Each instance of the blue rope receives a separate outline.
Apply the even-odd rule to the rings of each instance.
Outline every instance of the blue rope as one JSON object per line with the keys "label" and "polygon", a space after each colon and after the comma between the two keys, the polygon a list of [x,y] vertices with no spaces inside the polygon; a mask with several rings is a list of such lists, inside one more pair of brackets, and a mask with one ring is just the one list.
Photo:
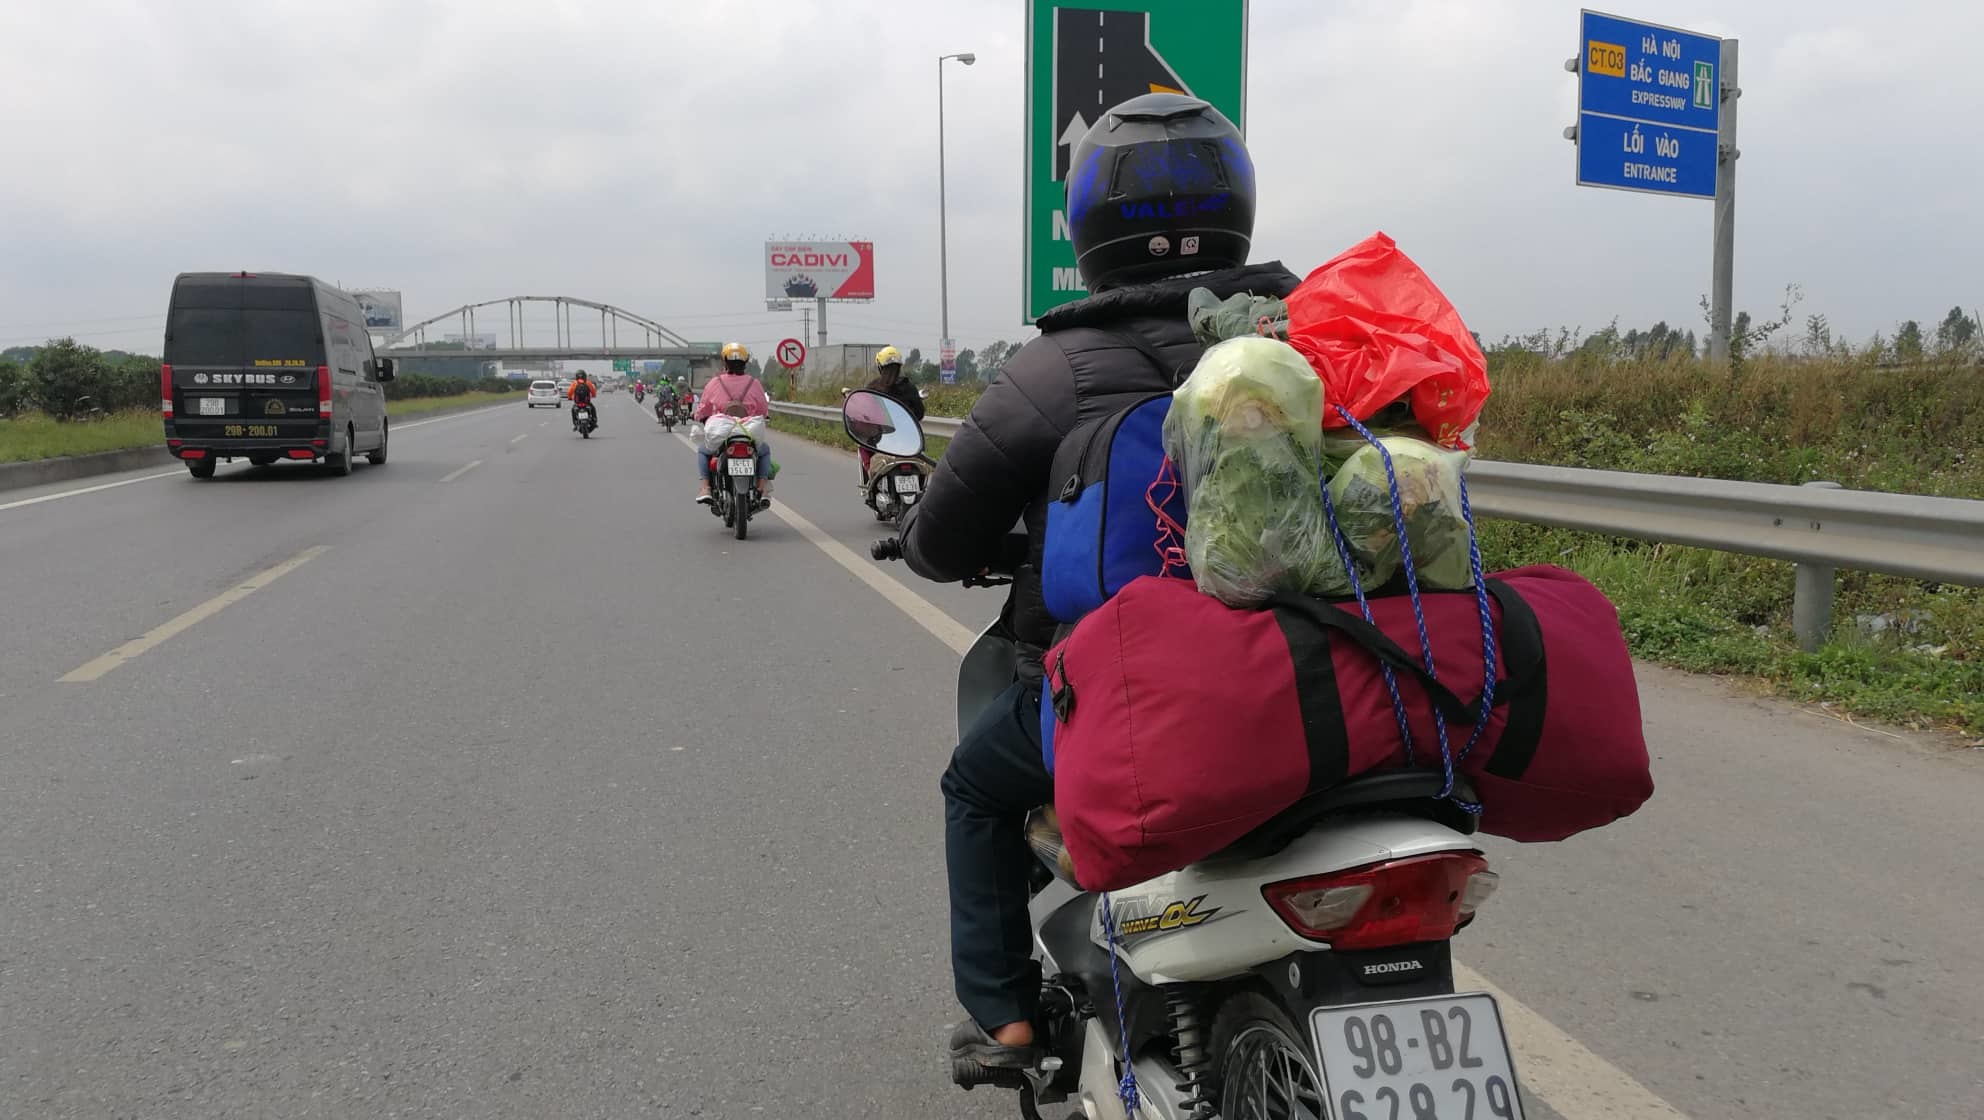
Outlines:
{"label": "blue rope", "polygon": [[1119,1084],[1118,1093],[1127,1114],[1134,1116],[1140,1107],[1140,1094],[1130,1056],[1130,1040],[1119,972],[1117,927],[1113,918],[1110,892],[1104,890],[1101,894],[1102,914],[1110,961],[1112,981],[1121,1042],[1123,1075]]}
{"label": "blue rope", "polygon": [[1486,592],[1482,558],[1476,535],[1464,470],[1459,478],[1459,493],[1463,518],[1468,530],[1471,575],[1476,589],[1481,628],[1485,668],[1483,689],[1479,713],[1474,729],[1458,757],[1463,761],[1477,744],[1488,723],[1492,711],[1497,655],[1493,622]]}
{"label": "blue rope", "polygon": [[[1402,499],[1392,455],[1379,439],[1342,406],[1336,406],[1338,414],[1377,451],[1385,469],[1394,524],[1423,660],[1429,679],[1439,680],[1404,519]],[[1469,530],[1470,560],[1482,630],[1484,655],[1484,682],[1478,715],[1469,738],[1459,756],[1464,759],[1480,739],[1492,710],[1495,662],[1492,626],[1479,551],[1462,477],[1462,513]],[[1454,795],[1456,757],[1451,748],[1444,717],[1436,706],[1432,712],[1445,782],[1440,795],[1471,813],[1480,813],[1480,806]],[[1340,529],[1325,486],[1325,506],[1340,553],[1351,576],[1353,590],[1367,622],[1373,620],[1348,544]],[[1384,673],[1410,763],[1415,761],[1409,728],[1393,674],[1386,666]]]}
{"label": "blue rope", "polygon": [[[1347,539],[1341,530],[1326,481],[1321,491],[1328,523],[1350,580],[1354,595],[1366,622],[1377,625],[1361,583],[1356,561],[1351,552]],[[1417,767],[1416,754],[1409,722],[1393,670],[1389,665],[1381,661],[1379,667],[1392,703],[1395,719],[1400,732],[1408,768]]]}

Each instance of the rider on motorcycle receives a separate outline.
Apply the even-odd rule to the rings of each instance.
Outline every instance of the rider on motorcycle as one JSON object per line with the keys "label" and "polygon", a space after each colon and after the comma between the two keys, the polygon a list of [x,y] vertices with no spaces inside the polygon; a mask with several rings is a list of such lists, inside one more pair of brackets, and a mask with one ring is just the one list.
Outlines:
{"label": "rider on motorcycle", "polygon": [[[875,356],[877,375],[864,388],[885,395],[899,402],[921,423],[925,415],[925,407],[921,393],[902,371],[903,357],[898,349],[893,345],[882,348]],[[865,448],[859,449],[861,477],[865,486],[873,453]]]}
{"label": "rider on motorcycle", "polygon": [[594,403],[598,394],[598,384],[591,381],[585,371],[579,370],[575,375],[567,391],[568,398],[573,402],[572,421],[575,431],[578,425],[578,413],[581,408],[590,408],[595,426],[599,423],[598,410]]}
{"label": "rider on motorcycle", "polygon": [[954,990],[970,1017],[953,1028],[949,1042],[953,1066],[993,1071],[1027,1069],[1039,1059],[1034,1023],[1041,979],[1032,957],[1028,908],[1031,854],[1023,834],[1026,813],[1053,798],[1053,781],[1042,760],[1039,711],[1043,654],[1057,627],[1043,602],[1039,572],[1051,465],[1059,444],[1081,418],[1105,414],[1140,394],[1171,391],[1201,353],[1187,320],[1190,290],[1205,286],[1222,298],[1241,292],[1285,298],[1299,280],[1278,262],[1247,266],[1255,209],[1254,168],[1237,128],[1209,104],[1186,95],[1156,93],[1130,99],[1104,115],[1072,152],[1067,209],[1079,272],[1092,295],[1040,316],[1041,335],[1020,349],[984,393],[937,466],[924,498],[909,512],[902,533],[903,558],[924,578],[950,583],[980,574],[997,564],[1008,529],[1024,514],[1029,556],[1017,574],[1001,618],[1022,649],[1019,679],[962,738],[943,777]]}
{"label": "rider on motorcycle", "polygon": [[[731,342],[724,345],[721,352],[724,370],[707,383],[691,418],[699,423],[705,423],[718,411],[740,418],[769,416],[769,400],[761,383],[748,372],[749,351],[742,343]],[[757,440],[757,476],[760,495],[769,493],[771,449],[767,440]],[[699,448],[697,457],[700,488],[695,502],[706,505],[712,502],[709,453]]]}

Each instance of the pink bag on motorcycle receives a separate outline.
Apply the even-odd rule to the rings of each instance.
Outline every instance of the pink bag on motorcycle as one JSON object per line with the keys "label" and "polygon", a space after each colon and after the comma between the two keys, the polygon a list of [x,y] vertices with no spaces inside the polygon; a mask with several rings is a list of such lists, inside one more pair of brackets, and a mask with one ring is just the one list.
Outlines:
{"label": "pink bag on motorcycle", "polygon": [[[1186,581],[1140,577],[1085,619],[1047,655],[1045,704],[1053,711],[1055,809],[1081,885],[1090,890],[1122,888],[1215,854],[1305,796],[1374,769],[1441,766],[1434,713],[1444,716],[1457,768],[1469,776],[1482,802],[1482,831],[1526,841],[1557,840],[1630,814],[1651,795],[1652,785],[1631,664],[1612,604],[1590,583],[1564,569],[1532,566],[1487,579],[1496,650],[1496,683],[1488,720],[1473,737],[1486,675],[1479,602],[1474,592],[1421,592],[1421,605],[1438,672],[1436,680],[1400,643],[1418,648],[1418,620],[1406,596],[1371,598],[1372,621],[1325,601],[1289,595],[1258,611],[1231,610]],[[1415,746],[1408,757],[1383,673],[1391,668]]]}

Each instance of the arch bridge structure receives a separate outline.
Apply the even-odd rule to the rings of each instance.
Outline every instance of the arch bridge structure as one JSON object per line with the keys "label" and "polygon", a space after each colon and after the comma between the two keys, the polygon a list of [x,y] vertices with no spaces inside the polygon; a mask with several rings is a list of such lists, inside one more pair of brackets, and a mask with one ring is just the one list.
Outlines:
{"label": "arch bridge structure", "polygon": [[[699,375],[715,370],[720,343],[695,343],[656,321],[612,305],[568,296],[536,296],[526,295],[466,304],[391,333],[376,351],[379,356],[396,358],[461,358],[517,364],[569,360],[644,360],[687,359]],[[474,341],[489,333],[497,334],[496,348],[477,348]],[[490,332],[496,308],[504,310],[506,322],[501,332]],[[453,329],[459,338],[434,340],[429,335]],[[541,308],[549,309],[549,329],[544,323]],[[597,334],[592,328],[592,314],[598,313]]]}

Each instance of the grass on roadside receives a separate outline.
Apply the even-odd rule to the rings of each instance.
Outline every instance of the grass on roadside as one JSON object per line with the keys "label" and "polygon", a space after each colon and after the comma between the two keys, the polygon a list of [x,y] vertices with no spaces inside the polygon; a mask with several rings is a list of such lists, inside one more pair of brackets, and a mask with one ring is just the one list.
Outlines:
{"label": "grass on roadside", "polygon": [[520,392],[475,392],[446,396],[393,400],[387,401],[387,411],[389,416],[400,416],[430,412],[443,409],[464,408],[507,401],[522,402]]}
{"label": "grass on roadside", "polygon": [[0,463],[22,462],[55,457],[83,455],[160,445],[164,439],[162,422],[156,409],[136,409],[112,414],[100,420],[59,422],[37,411],[9,419],[0,419]]}
{"label": "grass on roadside", "polygon": [[[133,409],[94,420],[59,422],[42,413],[32,412],[0,421],[0,464],[158,446],[164,442],[164,427],[158,411],[151,409]],[[451,408],[462,408],[520,399],[517,393],[475,392],[453,396],[387,401],[388,414],[396,417]]]}

